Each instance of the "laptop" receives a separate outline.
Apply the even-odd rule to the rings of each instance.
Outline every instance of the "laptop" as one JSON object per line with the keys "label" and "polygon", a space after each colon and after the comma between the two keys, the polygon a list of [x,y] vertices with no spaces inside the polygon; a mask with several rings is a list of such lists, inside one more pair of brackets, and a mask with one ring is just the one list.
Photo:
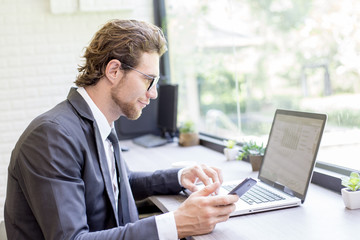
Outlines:
{"label": "laptop", "polygon": [[[277,109],[272,124],[262,165],[259,172],[256,184],[242,196],[236,204],[236,209],[230,216],[234,216],[298,206],[304,203],[309,184],[311,180],[316,159],[327,117],[325,114],[302,112]],[[234,187],[242,181],[224,182],[220,190],[219,194],[227,194]]]}

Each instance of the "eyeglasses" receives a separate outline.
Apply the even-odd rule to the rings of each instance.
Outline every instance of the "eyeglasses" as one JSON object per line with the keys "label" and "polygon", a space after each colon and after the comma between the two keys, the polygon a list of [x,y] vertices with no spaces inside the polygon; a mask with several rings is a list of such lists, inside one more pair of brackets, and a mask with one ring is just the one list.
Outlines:
{"label": "eyeglasses", "polygon": [[145,76],[151,81],[149,86],[147,90],[148,91],[150,91],[153,87],[153,86],[157,85],[158,82],[160,78],[160,76],[158,76],[154,77],[146,74],[130,66],[129,65],[122,62],[121,61],[122,65],[123,65],[141,74]]}

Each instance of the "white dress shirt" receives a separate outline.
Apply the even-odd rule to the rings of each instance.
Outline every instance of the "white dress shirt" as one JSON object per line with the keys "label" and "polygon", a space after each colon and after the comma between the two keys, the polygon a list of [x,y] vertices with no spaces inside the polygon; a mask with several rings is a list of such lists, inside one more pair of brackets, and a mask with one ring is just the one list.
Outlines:
{"label": "white dress shirt", "polygon": [[[114,124],[109,125],[108,121],[104,115],[92,100],[83,87],[79,87],[77,90],[81,96],[82,96],[89,106],[92,112],[99,129],[101,137],[104,147],[106,155],[109,171],[110,176],[113,176],[113,172],[112,172],[114,160],[114,156],[112,150],[112,144],[107,138],[111,131],[114,126]],[[173,212],[167,212],[169,213],[162,214],[155,217],[156,224],[158,232],[159,238],[161,240],[174,240],[178,239],[176,225],[174,216]],[[115,187],[113,190],[115,197],[115,201],[117,206],[118,192]],[[178,179],[180,183],[180,179],[181,171],[178,172]]]}

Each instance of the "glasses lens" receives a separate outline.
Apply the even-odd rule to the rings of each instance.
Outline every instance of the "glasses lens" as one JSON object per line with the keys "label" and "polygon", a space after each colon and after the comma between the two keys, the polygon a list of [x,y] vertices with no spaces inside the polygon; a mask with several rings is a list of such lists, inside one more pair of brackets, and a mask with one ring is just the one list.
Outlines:
{"label": "glasses lens", "polygon": [[148,90],[149,91],[156,85],[157,85],[158,82],[160,77],[154,77],[151,82],[149,87]]}

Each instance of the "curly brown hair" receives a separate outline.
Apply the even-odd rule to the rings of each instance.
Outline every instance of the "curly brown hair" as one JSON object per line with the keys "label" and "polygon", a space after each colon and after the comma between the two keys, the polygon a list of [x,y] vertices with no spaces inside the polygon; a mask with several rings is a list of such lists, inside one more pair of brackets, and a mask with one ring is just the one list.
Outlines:
{"label": "curly brown hair", "polygon": [[85,63],[82,67],[80,64],[78,69],[79,73],[75,82],[76,85],[81,87],[95,85],[104,74],[107,65],[110,60],[117,59],[135,68],[139,63],[139,59],[144,52],[149,53],[156,52],[160,56],[167,51],[166,40],[161,29],[152,24],[135,20],[111,20],[102,27],[95,35],[84,53]]}

